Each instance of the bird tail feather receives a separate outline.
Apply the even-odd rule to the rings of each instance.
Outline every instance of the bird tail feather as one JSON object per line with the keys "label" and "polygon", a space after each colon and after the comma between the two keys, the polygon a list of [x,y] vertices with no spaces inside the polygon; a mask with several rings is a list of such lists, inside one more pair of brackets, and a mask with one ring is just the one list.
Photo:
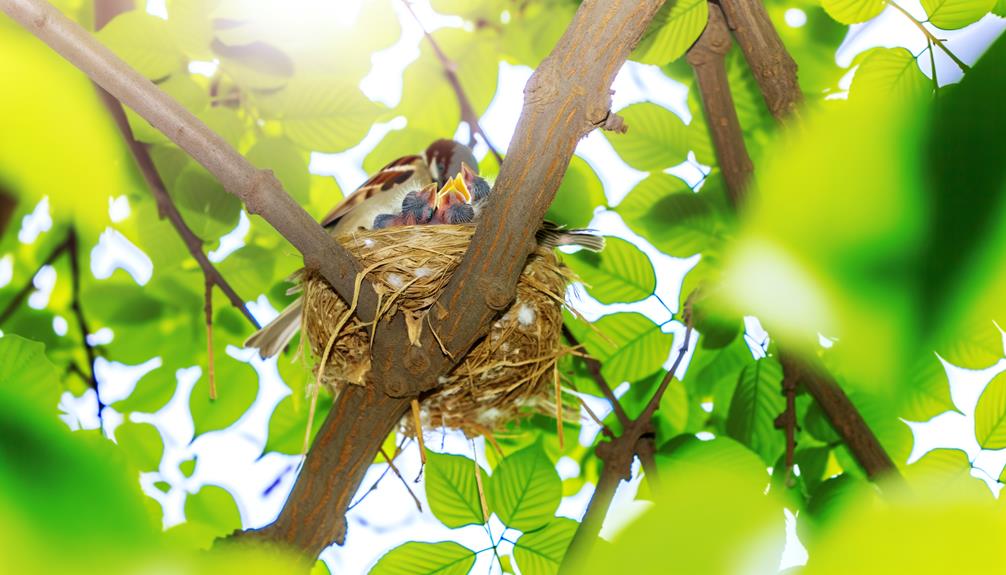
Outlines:
{"label": "bird tail feather", "polygon": [[595,231],[587,229],[565,229],[551,222],[546,221],[543,226],[536,234],[536,238],[540,246],[550,249],[562,246],[578,246],[596,252],[603,250],[606,240]]}
{"label": "bird tail feather", "polygon": [[298,298],[271,322],[247,339],[243,345],[247,348],[258,349],[260,357],[264,359],[277,355],[285,348],[299,330],[301,323],[302,299]]}

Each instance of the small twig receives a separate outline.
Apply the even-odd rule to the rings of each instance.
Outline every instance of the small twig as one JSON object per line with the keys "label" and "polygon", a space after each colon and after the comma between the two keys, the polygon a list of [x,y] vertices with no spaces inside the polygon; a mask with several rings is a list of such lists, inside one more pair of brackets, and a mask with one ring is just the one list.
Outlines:
{"label": "small twig", "polygon": [[475,449],[474,440],[472,440],[471,443],[473,455],[474,470],[481,509],[483,514],[483,522],[488,523],[490,514],[488,509],[483,482],[481,475],[481,470],[476,457],[477,453]]}
{"label": "small twig", "polygon": [[[389,467],[392,471],[399,479],[410,495],[415,503],[418,510],[422,513],[422,507],[420,501],[407,482],[395,465],[393,461],[394,457],[389,457],[382,446],[379,451],[380,453],[385,459]],[[396,451],[395,457],[398,457]]]}
{"label": "small twig", "polygon": [[446,78],[455,92],[461,111],[462,121],[468,124],[470,132],[469,146],[475,145],[474,135],[479,134],[495,158],[498,164],[502,165],[503,158],[491,143],[488,137],[479,124],[478,117],[460,82],[457,73],[457,64],[446,55],[431,34],[425,29],[414,10],[409,0],[402,1],[422,31],[435,53],[443,69]]}
{"label": "small twig", "polygon": [[217,392],[215,376],[214,346],[213,341],[213,312],[212,295],[214,285],[209,276],[204,276],[205,282],[204,310],[207,342],[207,367],[209,386],[209,399],[214,402],[217,398]]}
{"label": "small twig", "polygon": [[588,404],[580,397],[581,406],[591,419],[600,427],[603,434],[609,438],[614,438],[615,436],[611,429],[601,421],[601,420],[590,408]]}
{"label": "small twig", "polygon": [[[784,485],[792,488],[795,484],[792,479],[792,474],[794,462],[794,453],[796,444],[795,433],[798,427],[795,399],[799,380],[799,373],[795,373],[791,364],[785,364],[783,372],[783,378],[781,383],[782,393],[786,400],[786,406],[784,410],[774,421],[774,426],[785,431],[785,466]],[[792,368],[787,371],[786,367]]]}
{"label": "small twig", "polygon": [[17,201],[16,197],[1,189],[0,190],[0,241],[4,236],[5,232],[17,206]]}
{"label": "small twig", "polygon": [[560,378],[557,366],[553,366],[553,373],[556,409],[556,421],[558,442],[560,450],[564,450],[563,412]]}
{"label": "small twig", "polygon": [[[929,42],[937,46],[965,73],[970,72],[970,67],[948,49],[942,40],[938,38],[920,21],[913,16],[908,11],[893,0],[887,0],[888,4],[900,12],[912,22],[925,36]],[[935,64],[933,69],[935,78]]]}
{"label": "small twig", "polygon": [[34,279],[42,268],[51,264],[69,248],[69,236],[65,240],[55,247],[29,278],[25,285],[16,293],[0,314],[0,326],[10,319],[23,303],[35,288],[34,283]]}
{"label": "small twig", "polygon": [[[627,426],[630,421],[626,413],[601,372],[601,364],[597,359],[585,354],[581,358],[584,362],[592,378],[605,397],[609,402],[618,420],[623,427]],[[582,346],[568,327],[564,323],[562,327],[562,333],[573,348],[582,348]]]}
{"label": "small twig", "polygon": [[94,349],[87,339],[90,330],[87,324],[81,303],[80,292],[80,270],[78,250],[78,240],[75,229],[71,227],[68,232],[67,239],[71,277],[72,294],[71,299],[71,307],[77,322],[88,363],[90,375],[89,382],[95,393],[98,409],[98,416],[100,421],[105,406],[100,397],[99,386],[95,370],[96,355]]}
{"label": "small twig", "polygon": [[[347,507],[346,512],[347,513],[354,508],[363,502],[363,501],[368,495],[376,490],[380,483],[391,469],[390,465],[384,469],[384,470],[370,487],[354,502]],[[403,438],[397,447],[395,453],[392,457],[392,459],[397,458],[406,442],[408,438]]]}
{"label": "small twig", "polygon": [[939,89],[939,84],[935,62],[935,58],[932,41],[927,38],[927,49],[929,53],[931,68],[931,78],[933,85],[933,94],[935,98],[938,95]]}
{"label": "small twig", "polygon": [[[411,402],[411,411],[413,419],[414,428],[419,447],[421,462],[422,466],[426,465],[427,460],[420,414],[420,408],[418,400],[414,399]],[[420,477],[422,473],[422,469],[420,469]]]}

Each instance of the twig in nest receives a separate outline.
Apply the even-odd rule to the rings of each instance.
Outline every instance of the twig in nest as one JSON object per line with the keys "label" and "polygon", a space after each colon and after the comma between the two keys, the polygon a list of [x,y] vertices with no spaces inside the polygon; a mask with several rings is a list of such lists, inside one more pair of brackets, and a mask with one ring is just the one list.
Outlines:
{"label": "twig in nest", "polygon": [[563,415],[563,411],[560,380],[557,366],[553,366],[556,409],[557,432],[560,451],[564,449]]}
{"label": "twig in nest", "polygon": [[[411,408],[415,433],[418,442],[422,467],[425,466],[427,460],[420,415],[420,407],[417,399],[413,399],[411,402]],[[422,473],[422,468],[420,471],[420,477]],[[420,478],[417,475],[417,480]]]}
{"label": "twig in nest", "polygon": [[489,512],[484,489],[483,481],[481,475],[481,469],[477,461],[477,457],[474,442],[472,439],[471,446],[472,446],[474,470],[481,508],[483,515],[483,522],[489,522]]}

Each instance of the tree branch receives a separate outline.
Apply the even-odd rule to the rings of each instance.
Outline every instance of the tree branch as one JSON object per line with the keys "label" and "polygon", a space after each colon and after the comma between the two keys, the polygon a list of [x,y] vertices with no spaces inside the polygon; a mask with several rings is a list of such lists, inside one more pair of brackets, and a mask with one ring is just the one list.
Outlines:
{"label": "tree branch", "polygon": [[[584,362],[593,380],[610,404],[619,422],[624,428],[630,421],[626,413],[601,372],[601,364],[596,358],[586,355],[581,358]],[[562,333],[573,348],[582,347],[575,336],[564,323],[562,329]]]}
{"label": "tree branch", "polygon": [[799,107],[803,101],[803,95],[797,79],[797,65],[787,51],[782,41],[773,25],[761,0],[720,0],[720,4],[735,38],[740,46],[765,98],[768,108],[777,121],[781,122],[792,114],[798,114]]}
{"label": "tree branch", "polygon": [[687,60],[694,70],[700,92],[708,128],[713,142],[717,160],[725,183],[729,198],[735,209],[741,204],[746,186],[754,169],[747,152],[741,128],[729,86],[725,62],[725,57],[732,45],[732,39],[722,12],[718,4],[709,1],[709,21],[704,31],[694,45],[687,51]]}
{"label": "tree branch", "polygon": [[71,227],[68,232],[66,241],[70,264],[72,293],[71,298],[71,309],[76,319],[81,338],[81,342],[86,354],[89,370],[89,383],[95,393],[98,415],[100,421],[105,406],[101,399],[95,367],[96,355],[93,347],[87,339],[90,332],[81,303],[80,292],[80,283],[79,244],[75,229]]}
{"label": "tree branch", "polygon": [[[721,4],[752,69],[758,79],[765,98],[777,120],[785,120],[802,101],[802,94],[796,81],[796,66],[782,44],[761,3],[755,0],[721,0]],[[898,475],[897,469],[859,413],[841,388],[821,366],[804,363],[811,360],[795,358],[783,350],[780,355],[787,378],[797,377],[821,406],[850,449],[853,455],[872,479],[883,474]],[[712,133],[718,159],[723,152],[720,148],[747,156],[739,123],[708,120],[707,125],[718,127]],[[731,95],[726,76],[709,74],[706,82],[699,81],[700,95],[706,108],[713,106],[722,107]],[[740,182],[731,196],[743,189],[754,171],[737,162],[721,162],[721,168],[726,182]],[[710,6],[710,27],[714,26],[715,12]],[[689,62],[701,57],[689,53]]]}
{"label": "tree branch", "polygon": [[[354,279],[358,269],[355,259],[342,247],[332,240],[316,221],[284,191],[281,184],[269,170],[258,170],[221,138],[182,106],[129,66],[79,26],[43,0],[0,0],[0,9],[47,44],[121,102],[129,106],[188,153],[218,179],[227,191],[239,197],[251,214],[259,214],[291,242],[304,256],[306,266],[319,271],[346,302],[353,299]],[[368,282],[364,282],[357,307],[360,317],[372,318],[376,311],[376,295]]]}
{"label": "tree branch", "polygon": [[[964,74],[970,71],[970,67],[946,47],[945,43],[934,35],[923,23],[917,19],[903,7],[893,0],[887,0],[887,4],[893,7],[907,18],[923,33],[931,47],[934,43],[938,47],[959,67]],[[933,70],[933,75],[935,79],[935,64]]]}
{"label": "tree branch", "polygon": [[475,133],[480,135],[499,165],[502,165],[502,157],[492,144],[480,125],[477,115],[461,84],[456,71],[457,65],[443,51],[432,35],[423,26],[413,8],[410,0],[401,0],[423,32],[426,39],[430,44],[442,66],[445,76],[455,92],[461,112],[462,121],[468,124],[470,133],[469,146],[473,146],[475,142]]}
{"label": "tree branch", "polygon": [[47,265],[52,265],[55,260],[61,255],[68,250],[70,245],[69,236],[63,241],[52,249],[52,251],[38,267],[35,273],[30,277],[22,288],[16,292],[5,308],[0,313],[0,328],[8,320],[9,320],[25,301],[34,288],[33,280],[40,270]]}

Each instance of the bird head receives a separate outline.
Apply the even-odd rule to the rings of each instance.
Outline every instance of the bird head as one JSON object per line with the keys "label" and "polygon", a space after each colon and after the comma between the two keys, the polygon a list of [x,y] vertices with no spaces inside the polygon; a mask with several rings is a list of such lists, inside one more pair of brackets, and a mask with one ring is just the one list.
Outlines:
{"label": "bird head", "polygon": [[462,162],[461,169],[461,175],[462,179],[469,191],[473,202],[478,203],[486,199],[492,190],[487,180],[479,176],[477,170],[470,167],[466,162]]}
{"label": "bird head", "polygon": [[407,219],[414,221],[415,224],[424,224],[430,222],[437,208],[438,199],[437,184],[431,183],[420,190],[411,192],[405,196],[402,202],[402,215]]}
{"label": "bird head", "polygon": [[430,144],[424,153],[424,157],[432,175],[439,187],[445,186],[452,177],[462,171],[462,165],[477,166],[477,162],[470,148],[456,141],[444,139],[440,139]]}

